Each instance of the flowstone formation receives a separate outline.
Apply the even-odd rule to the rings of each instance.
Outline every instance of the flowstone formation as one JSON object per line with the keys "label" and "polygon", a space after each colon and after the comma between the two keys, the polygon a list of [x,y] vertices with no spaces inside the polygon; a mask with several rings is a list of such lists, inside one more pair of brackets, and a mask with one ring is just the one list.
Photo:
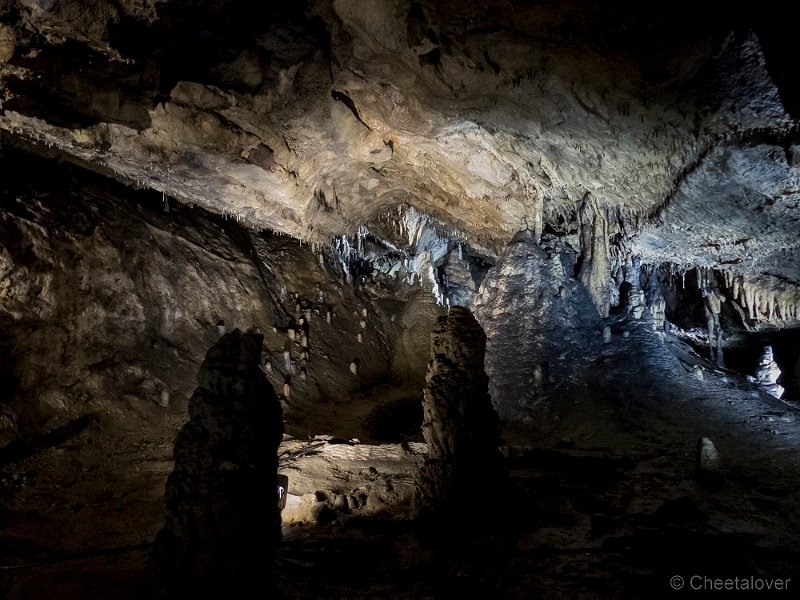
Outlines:
{"label": "flowstone formation", "polygon": [[501,457],[499,453],[499,424],[487,392],[488,380],[483,367],[486,338],[482,329],[470,312],[462,307],[453,307],[448,316],[438,319],[432,334],[431,353],[423,404],[423,433],[428,449],[427,457],[417,473],[412,508],[415,515],[424,525],[454,533],[456,529],[481,520],[487,499],[493,492],[501,474]]}
{"label": "flowstone formation", "polygon": [[574,257],[566,248],[545,251],[538,243],[534,231],[524,230],[517,233],[483,283],[475,300],[475,314],[487,335],[486,371],[489,377],[489,390],[492,402],[502,419],[525,418],[529,412],[553,391],[556,383],[576,374],[580,365],[575,356],[591,351],[601,341],[596,334],[600,321],[598,313],[586,288],[566,271],[573,269]]}
{"label": "flowstone formation", "polygon": [[245,593],[268,597],[274,585],[270,578],[272,553],[280,538],[280,516],[277,493],[277,450],[283,435],[282,410],[271,386],[259,368],[263,337],[259,334],[244,334],[235,330],[226,334],[209,350],[198,374],[199,385],[189,403],[190,419],[177,436],[174,453],[175,467],[166,484],[166,524],[157,536],[154,552],[155,565],[163,579],[168,597],[216,597],[221,594],[243,597]]}

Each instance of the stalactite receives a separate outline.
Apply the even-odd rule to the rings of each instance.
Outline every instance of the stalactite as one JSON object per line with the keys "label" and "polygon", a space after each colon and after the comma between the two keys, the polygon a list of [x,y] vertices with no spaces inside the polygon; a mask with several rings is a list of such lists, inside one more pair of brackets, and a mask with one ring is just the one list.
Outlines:
{"label": "stalactite", "polygon": [[776,280],[771,281],[762,279],[751,281],[746,279],[744,274],[729,270],[718,272],[711,270],[711,276],[722,282],[726,290],[726,294],[731,301],[737,303],[742,309],[747,319],[756,322],[778,324],[795,319],[798,291],[793,288],[787,288],[785,284]]}

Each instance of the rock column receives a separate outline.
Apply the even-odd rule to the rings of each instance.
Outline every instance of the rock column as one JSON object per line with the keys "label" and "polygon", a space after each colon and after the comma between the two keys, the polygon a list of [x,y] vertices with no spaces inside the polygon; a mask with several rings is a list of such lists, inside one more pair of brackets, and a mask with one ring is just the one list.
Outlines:
{"label": "rock column", "polygon": [[488,396],[488,380],[483,366],[486,336],[472,314],[465,308],[453,306],[448,316],[439,318],[432,334],[432,358],[428,367],[423,405],[423,433],[429,452],[417,475],[413,506],[414,515],[425,523],[454,531],[478,520],[489,511],[501,470],[501,457],[499,451],[499,421]]}
{"label": "rock column", "polygon": [[609,281],[610,277],[608,226],[606,215],[604,211],[598,208],[596,202],[588,193],[579,208],[581,260],[581,265],[578,276],[589,292],[601,316],[605,318],[609,315],[610,305]]}
{"label": "rock column", "polygon": [[208,352],[198,374],[198,386],[189,403],[190,419],[177,436],[174,452],[175,467],[167,482],[165,527],[158,534],[154,548],[155,565],[164,582],[168,597],[274,597],[274,586],[271,576],[272,553],[280,538],[280,514],[277,502],[277,449],[283,434],[282,409],[271,386],[259,368],[263,337],[259,334],[242,334],[236,330],[224,335]]}

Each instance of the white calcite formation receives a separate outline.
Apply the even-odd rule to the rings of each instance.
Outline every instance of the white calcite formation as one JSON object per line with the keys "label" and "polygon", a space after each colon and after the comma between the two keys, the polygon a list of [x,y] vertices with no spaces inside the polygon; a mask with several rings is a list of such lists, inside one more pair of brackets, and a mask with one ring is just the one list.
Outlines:
{"label": "white calcite formation", "polygon": [[715,445],[711,439],[707,437],[703,437],[698,440],[697,448],[695,476],[699,483],[712,486],[720,484],[722,480],[722,461],[718,451]]}
{"label": "white calcite formation", "polygon": [[763,389],[768,393],[778,398],[781,398],[785,390],[777,381],[781,375],[781,371],[774,360],[772,346],[765,346],[759,359],[759,361],[753,376],[748,376],[748,380],[754,383]]}

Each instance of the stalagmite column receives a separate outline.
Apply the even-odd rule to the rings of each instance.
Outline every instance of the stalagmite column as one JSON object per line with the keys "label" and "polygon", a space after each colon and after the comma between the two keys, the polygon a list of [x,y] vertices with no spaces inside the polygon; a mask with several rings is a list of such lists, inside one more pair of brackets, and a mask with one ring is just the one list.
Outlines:
{"label": "stalagmite column", "polygon": [[[501,420],[522,420],[530,417],[535,406],[547,400],[555,385],[575,373],[575,356],[582,355],[597,342],[594,332],[600,324],[599,316],[587,289],[572,277],[573,268],[570,257],[563,255],[548,257],[530,230],[523,230],[516,234],[485,278],[474,301],[475,316],[488,337],[485,367],[488,376],[491,400]],[[538,371],[547,375],[539,379],[531,376]],[[569,274],[564,267],[568,263]]]}
{"label": "stalagmite column", "polygon": [[722,304],[725,300],[716,287],[709,285],[702,290],[702,294],[704,301],[704,307],[707,319],[707,326],[710,358],[720,366],[724,366],[722,343],[722,332],[720,320],[721,308]]}
{"label": "stalagmite column", "polygon": [[601,316],[608,317],[610,305],[609,280],[610,276],[607,222],[604,214],[598,209],[594,200],[589,193],[584,199],[579,209],[580,233],[580,242],[582,257],[582,261],[578,277],[588,290]]}
{"label": "stalagmite column", "polygon": [[645,294],[646,304],[647,308],[651,315],[654,328],[657,331],[663,331],[665,322],[666,302],[659,282],[658,273],[658,269],[652,265],[647,265],[643,270],[643,275],[641,279],[642,287]]}
{"label": "stalagmite column", "polygon": [[471,522],[479,520],[487,510],[487,500],[492,496],[501,471],[501,457],[499,453],[499,423],[488,394],[488,380],[483,367],[486,338],[482,329],[468,309],[456,306],[451,309],[448,316],[439,318],[432,334],[432,358],[429,364],[423,404],[423,433],[429,452],[417,475],[413,506],[416,518],[438,529],[453,530],[465,527]]}
{"label": "stalagmite column", "polygon": [[641,259],[637,256],[629,256],[626,261],[623,267],[624,281],[628,283],[627,296],[624,300],[624,304],[629,312],[634,318],[638,319],[642,318],[645,308],[645,294],[641,286],[640,272],[641,268]]}
{"label": "stalagmite column", "polygon": [[754,376],[747,376],[748,380],[756,384],[770,394],[777,398],[781,398],[785,390],[777,381],[781,377],[781,372],[777,364],[774,359],[772,346],[765,346],[756,369]]}
{"label": "stalagmite column", "polygon": [[177,436],[174,452],[175,467],[166,484],[166,506],[165,525],[156,538],[152,557],[170,598],[242,597],[270,597],[274,587],[271,577],[272,553],[280,538],[280,514],[277,504],[277,449],[283,434],[282,409],[271,386],[259,368],[263,337],[259,334],[243,334],[235,330],[221,338],[208,352],[198,374],[198,387],[189,402],[190,419]]}

